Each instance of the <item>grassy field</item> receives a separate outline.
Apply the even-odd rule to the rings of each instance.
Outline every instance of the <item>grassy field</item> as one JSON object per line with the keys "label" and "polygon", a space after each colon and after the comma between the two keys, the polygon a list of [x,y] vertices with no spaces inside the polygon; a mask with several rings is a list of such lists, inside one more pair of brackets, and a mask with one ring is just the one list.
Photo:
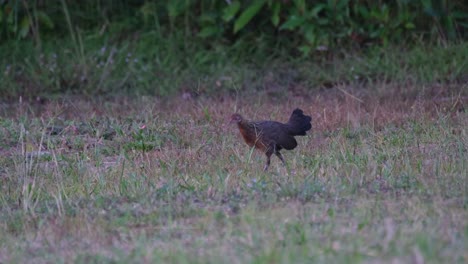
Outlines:
{"label": "grassy field", "polygon": [[[363,88],[359,85],[342,85],[301,93],[303,87],[289,87],[289,91],[277,94],[267,90],[257,93],[207,97],[183,94],[168,101],[152,97],[92,99],[68,97],[64,99],[33,103],[19,102],[2,104],[0,115],[0,219],[0,263],[69,263],[150,263],[159,262],[194,263],[468,263],[468,215],[467,176],[468,144],[467,87],[465,83],[415,85],[410,82],[380,82]],[[273,119],[285,122],[296,106],[313,117],[313,130],[307,137],[298,137],[299,147],[293,151],[285,151],[286,167],[274,156],[269,172],[262,172],[265,156],[244,144],[236,126],[228,124],[230,113],[239,112],[249,119]],[[265,77],[265,87],[274,87],[272,81]]]}

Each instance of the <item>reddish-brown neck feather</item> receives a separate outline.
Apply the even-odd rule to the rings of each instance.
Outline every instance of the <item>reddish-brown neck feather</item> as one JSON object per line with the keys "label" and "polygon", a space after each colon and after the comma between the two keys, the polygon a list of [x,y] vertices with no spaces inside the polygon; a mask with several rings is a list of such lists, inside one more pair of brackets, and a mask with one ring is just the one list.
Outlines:
{"label": "reddish-brown neck feather", "polygon": [[267,147],[266,147],[264,143],[260,140],[258,133],[255,128],[253,124],[245,120],[242,120],[242,121],[238,123],[238,127],[241,134],[243,136],[244,140],[248,145],[252,147],[254,146],[259,149],[265,152]]}

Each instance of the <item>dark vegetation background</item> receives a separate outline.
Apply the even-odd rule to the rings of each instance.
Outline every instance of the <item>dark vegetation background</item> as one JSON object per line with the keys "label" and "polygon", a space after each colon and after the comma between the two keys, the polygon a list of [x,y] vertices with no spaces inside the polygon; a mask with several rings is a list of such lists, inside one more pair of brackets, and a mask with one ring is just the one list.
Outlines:
{"label": "dark vegetation background", "polygon": [[192,95],[224,93],[265,88],[265,79],[275,79],[285,90],[293,83],[303,82],[306,87],[330,87],[337,83],[358,82],[363,85],[378,80],[430,82],[466,82],[468,10],[466,1],[460,0],[355,0],[330,0],[326,1],[284,0],[223,1],[218,0],[132,1],[4,0],[0,2],[0,84],[0,95],[3,99],[51,97],[60,94],[99,95],[142,94],[164,96],[185,93]]}

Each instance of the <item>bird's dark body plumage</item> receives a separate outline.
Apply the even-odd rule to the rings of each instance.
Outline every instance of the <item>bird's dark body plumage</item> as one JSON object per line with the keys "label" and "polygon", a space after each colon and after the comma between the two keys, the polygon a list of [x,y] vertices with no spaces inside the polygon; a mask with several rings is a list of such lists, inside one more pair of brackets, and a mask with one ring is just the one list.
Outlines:
{"label": "bird's dark body plumage", "polygon": [[273,153],[279,157],[284,164],[284,159],[279,151],[283,149],[290,150],[294,149],[297,145],[297,142],[294,136],[304,136],[311,128],[311,117],[304,115],[302,109],[295,109],[287,123],[282,123],[274,121],[263,121],[251,122],[244,119],[238,114],[233,114],[231,118],[231,122],[236,122],[241,133],[245,141],[249,146],[254,147],[264,152],[267,157],[267,161],[264,170],[266,170],[270,163],[270,158]]}

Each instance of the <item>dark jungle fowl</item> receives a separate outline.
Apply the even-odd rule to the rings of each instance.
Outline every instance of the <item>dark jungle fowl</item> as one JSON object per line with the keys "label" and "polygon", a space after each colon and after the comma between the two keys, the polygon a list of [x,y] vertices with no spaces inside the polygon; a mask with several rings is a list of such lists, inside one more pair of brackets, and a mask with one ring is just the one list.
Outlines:
{"label": "dark jungle fowl", "polygon": [[297,146],[297,142],[293,136],[304,136],[312,127],[311,123],[312,117],[304,115],[302,109],[295,109],[292,114],[287,123],[282,123],[274,121],[249,121],[244,119],[241,115],[236,113],[231,116],[231,123],[233,122],[237,123],[239,129],[245,141],[249,146],[254,147],[264,152],[267,156],[267,160],[264,169],[265,172],[270,164],[270,158],[273,153],[285,164],[284,158],[280,152],[281,149],[292,150]]}

